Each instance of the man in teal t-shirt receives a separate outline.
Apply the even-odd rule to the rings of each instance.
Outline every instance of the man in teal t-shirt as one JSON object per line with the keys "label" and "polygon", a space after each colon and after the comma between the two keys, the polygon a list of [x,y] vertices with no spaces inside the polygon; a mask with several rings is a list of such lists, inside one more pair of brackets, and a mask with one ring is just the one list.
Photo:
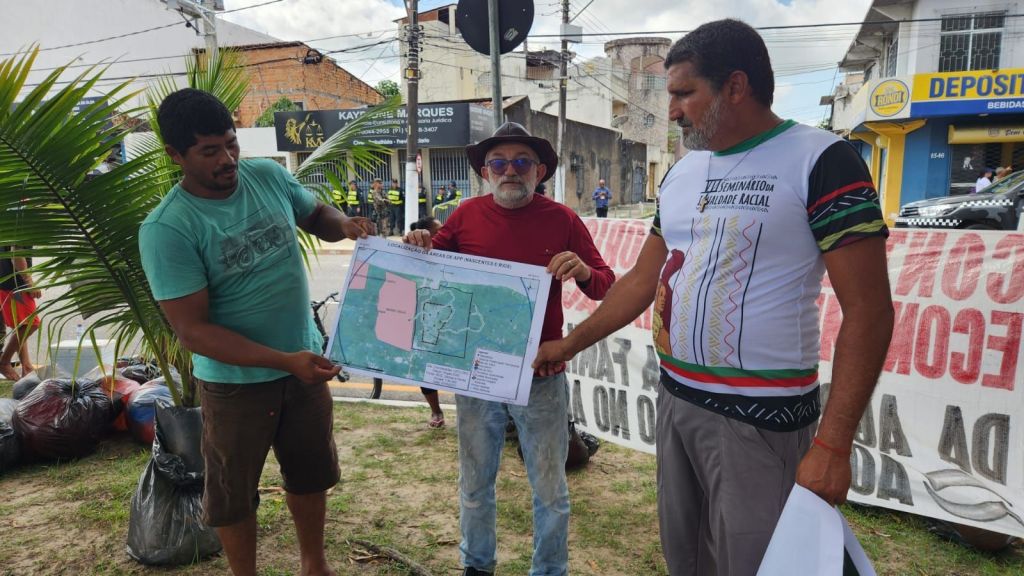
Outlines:
{"label": "man in teal t-shirt", "polygon": [[201,387],[204,422],[202,446],[206,468],[203,521],[216,528],[234,574],[256,574],[256,512],[260,474],[272,446],[281,468],[287,503],[296,523],[303,574],[334,574],[327,565],[323,547],[326,490],[337,483],[339,474],[332,427],[332,402],[326,382],[341,370],[319,354],[322,343],[311,316],[306,275],[296,236],[297,227],[329,242],[375,233],[368,218],[350,217],[318,201],[282,167],[271,160],[239,160],[239,146],[230,112],[212,94],[185,88],[168,96],[159,106],[158,121],[168,154],[185,175],[141,224],[139,242],[143,266],[153,293],[182,344],[193,353],[194,378]]}

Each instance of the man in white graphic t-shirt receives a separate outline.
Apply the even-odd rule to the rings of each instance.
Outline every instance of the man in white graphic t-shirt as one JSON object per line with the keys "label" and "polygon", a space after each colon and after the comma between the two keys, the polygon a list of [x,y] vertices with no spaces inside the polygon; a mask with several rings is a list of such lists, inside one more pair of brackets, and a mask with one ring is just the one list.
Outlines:
{"label": "man in white graphic t-shirt", "polygon": [[[542,344],[535,366],[542,374],[555,369],[572,356],[640,315],[658,294],[656,343],[662,367],[657,416],[659,534],[671,575],[754,575],[794,481],[833,505],[844,501],[851,482],[850,454],[854,433],[877,381],[892,332],[893,313],[885,257],[886,228],[871,177],[855,149],[831,133],[781,119],[772,112],[774,77],[765,43],[753,28],[734,19],[706,23],[676,42],[666,59],[671,118],[682,127],[685,146],[692,151],[673,167],[663,182],[654,224],[634,268],[614,285],[597,311],[564,339]],[[819,344],[817,300],[824,271],[828,272],[844,316],[837,340],[830,398],[821,420],[818,374]]]}

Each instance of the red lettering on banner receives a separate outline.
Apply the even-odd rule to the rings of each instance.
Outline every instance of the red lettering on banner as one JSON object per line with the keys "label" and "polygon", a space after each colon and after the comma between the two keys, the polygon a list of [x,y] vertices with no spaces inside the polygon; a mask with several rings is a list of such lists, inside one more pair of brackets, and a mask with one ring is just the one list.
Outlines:
{"label": "red lettering on banner", "polygon": [[978,284],[985,253],[985,243],[978,234],[971,233],[961,236],[950,251],[948,260],[943,269],[941,284],[943,293],[954,300],[963,301],[970,297],[976,289]]}
{"label": "red lettering on banner", "polygon": [[988,295],[994,301],[1001,304],[1009,304],[1014,303],[1024,297],[1024,235],[1018,234],[1012,234],[1004,237],[997,243],[995,250],[991,257],[994,260],[1003,260],[1010,259],[1010,273],[994,272],[988,274],[986,284]]}
{"label": "red lettering on banner", "polygon": [[985,374],[982,379],[982,386],[1013,391],[1017,369],[1022,327],[1024,323],[1024,314],[1013,312],[993,311],[991,320],[993,325],[1007,326],[1005,337],[992,335],[988,337],[987,349],[1003,353],[998,374]]}
{"label": "red lettering on banner", "polygon": [[916,284],[920,284],[916,294],[921,297],[931,297],[933,292],[935,276],[947,236],[945,232],[930,233],[926,232],[913,234],[908,252],[901,268],[899,276],[894,293],[900,296],[906,296],[910,294]]}
{"label": "red lettering on banner", "polygon": [[892,253],[896,247],[905,244],[908,236],[908,234],[905,230],[891,229],[890,231],[890,235],[886,242],[886,252],[887,260],[891,259]]}
{"label": "red lettering on banner", "polygon": [[894,313],[895,321],[893,334],[884,367],[885,371],[906,375],[910,373],[913,356],[913,343],[919,307],[918,303],[906,303],[899,301],[894,301]]}
{"label": "red lettering on banner", "polygon": [[970,308],[960,310],[953,321],[952,332],[958,334],[966,334],[968,338],[967,353],[955,351],[950,354],[950,361],[949,372],[956,381],[965,384],[973,384],[977,382],[980,375],[983,346],[985,338],[985,317],[980,310]]}
{"label": "red lettering on banner", "polygon": [[948,348],[951,319],[949,311],[941,306],[934,305],[926,307],[921,315],[915,340],[914,365],[918,373],[930,379],[938,379],[945,373],[948,356]]}
{"label": "red lettering on banner", "polygon": [[639,255],[647,239],[648,231],[641,223],[634,223],[629,226],[627,235],[630,240],[623,247],[620,257],[620,263],[624,264],[628,263],[628,268],[632,268],[635,265]]}
{"label": "red lettering on banner", "polygon": [[842,322],[842,311],[837,298],[833,293],[819,295],[818,304],[820,319],[820,347],[819,356],[822,361],[832,361],[836,339]]}
{"label": "red lettering on banner", "polygon": [[620,224],[615,226],[613,231],[609,231],[605,234],[607,239],[604,243],[604,250],[601,254],[610,267],[617,270],[630,267],[628,265],[624,266],[622,261],[618,257],[618,251],[626,240],[626,227]]}

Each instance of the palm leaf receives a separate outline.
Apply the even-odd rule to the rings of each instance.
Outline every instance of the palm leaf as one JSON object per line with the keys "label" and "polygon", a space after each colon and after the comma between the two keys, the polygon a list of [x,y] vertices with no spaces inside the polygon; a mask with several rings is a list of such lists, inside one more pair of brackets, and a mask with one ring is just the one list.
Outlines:
{"label": "palm leaf", "polygon": [[[58,337],[68,323],[82,316],[88,320],[88,338],[95,346],[95,330],[104,329],[115,342],[116,354],[128,345],[140,341],[143,353],[157,360],[177,405],[195,405],[198,399],[191,378],[191,357],[176,338],[153,295],[141,266],[137,235],[141,222],[180,178],[180,170],[164,153],[155,111],[166,96],[180,87],[170,78],[161,79],[147,94],[148,106],[144,108],[155,136],[142,138],[137,155],[128,162],[94,178],[85,177],[122,141],[129,129],[109,120],[135,96],[125,91],[128,83],[117,86],[76,114],[74,108],[102,78],[103,69],[90,68],[58,89],[58,81],[67,71],[66,66],[53,71],[33,89],[26,92],[26,81],[39,49],[35,49],[0,62],[0,245],[19,246],[14,255],[37,258],[33,271],[38,288],[65,291],[61,296],[42,302],[39,313],[48,317],[48,338]],[[345,179],[331,162],[345,156],[348,165],[368,168],[380,160],[373,154],[385,148],[358,142],[358,135],[373,119],[394,111],[398,104],[394,99],[354,122],[328,140],[300,167],[297,177],[323,199],[330,201],[330,185],[312,185],[312,173],[324,173],[333,185]],[[248,78],[238,55],[226,49],[208,66],[193,55],[185,62],[190,86],[208,91],[232,109],[238,109],[248,87]],[[170,366],[177,367],[183,382],[173,381]],[[313,240],[303,236],[303,244],[315,252]],[[140,114],[144,110],[130,109],[119,114]]]}
{"label": "palm leaf", "polygon": [[[90,330],[108,326],[117,343],[131,342],[141,335],[143,348],[158,359],[164,372],[170,374],[166,355],[159,354],[158,342],[170,329],[148,287],[143,274],[136,241],[139,224],[160,199],[160,183],[169,182],[170,175],[154,164],[154,154],[145,155],[89,180],[85,176],[107,156],[111,147],[122,141],[127,129],[110,121],[135,94],[126,91],[127,84],[118,85],[77,114],[73,110],[102,76],[103,71],[91,67],[57,90],[57,81],[68,71],[64,67],[56,69],[17,102],[38,49],[0,64],[0,165],[0,244],[20,246],[16,254],[38,258],[33,270],[39,289],[67,289],[67,296],[43,302],[39,308],[59,334],[66,323],[79,314],[90,316]],[[171,388],[176,402],[182,402],[181,390]]]}

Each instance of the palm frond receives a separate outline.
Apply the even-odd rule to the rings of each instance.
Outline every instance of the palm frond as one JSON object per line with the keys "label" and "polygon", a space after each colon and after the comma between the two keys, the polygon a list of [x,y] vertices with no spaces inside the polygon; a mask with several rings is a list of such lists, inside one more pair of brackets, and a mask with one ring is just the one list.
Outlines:
{"label": "palm frond", "polygon": [[[375,121],[394,113],[401,104],[400,97],[392,97],[383,104],[379,105],[348,124],[329,138],[310,155],[296,170],[295,177],[322,200],[326,203],[332,203],[331,190],[337,184],[332,184],[330,180],[333,176],[335,182],[345,182],[355,175],[339,173],[337,169],[340,160],[347,160],[352,166],[368,171],[381,162],[378,154],[389,152],[385,146],[361,140],[363,132]],[[320,174],[326,175],[329,181],[326,185],[313,179]]]}
{"label": "palm frond", "polygon": [[[53,71],[18,102],[12,100],[25,89],[25,80],[38,51],[0,64],[0,106],[6,113],[0,126],[0,244],[19,246],[18,254],[38,258],[33,270],[39,288],[68,288],[67,296],[43,303],[39,312],[50,316],[51,324],[60,328],[77,315],[94,316],[90,329],[109,325],[119,337],[141,335],[147,348],[154,349],[159,335],[170,330],[144,279],[136,239],[139,225],[160,198],[161,184],[170,176],[154,166],[153,155],[145,155],[92,179],[86,177],[125,136],[127,129],[110,121],[134,95],[126,91],[127,83],[116,86],[78,113],[74,109],[102,76],[103,71],[91,67],[58,89],[58,80],[68,71],[64,66]],[[176,401],[181,402],[179,390],[172,390]],[[140,110],[125,110],[128,115]]]}

